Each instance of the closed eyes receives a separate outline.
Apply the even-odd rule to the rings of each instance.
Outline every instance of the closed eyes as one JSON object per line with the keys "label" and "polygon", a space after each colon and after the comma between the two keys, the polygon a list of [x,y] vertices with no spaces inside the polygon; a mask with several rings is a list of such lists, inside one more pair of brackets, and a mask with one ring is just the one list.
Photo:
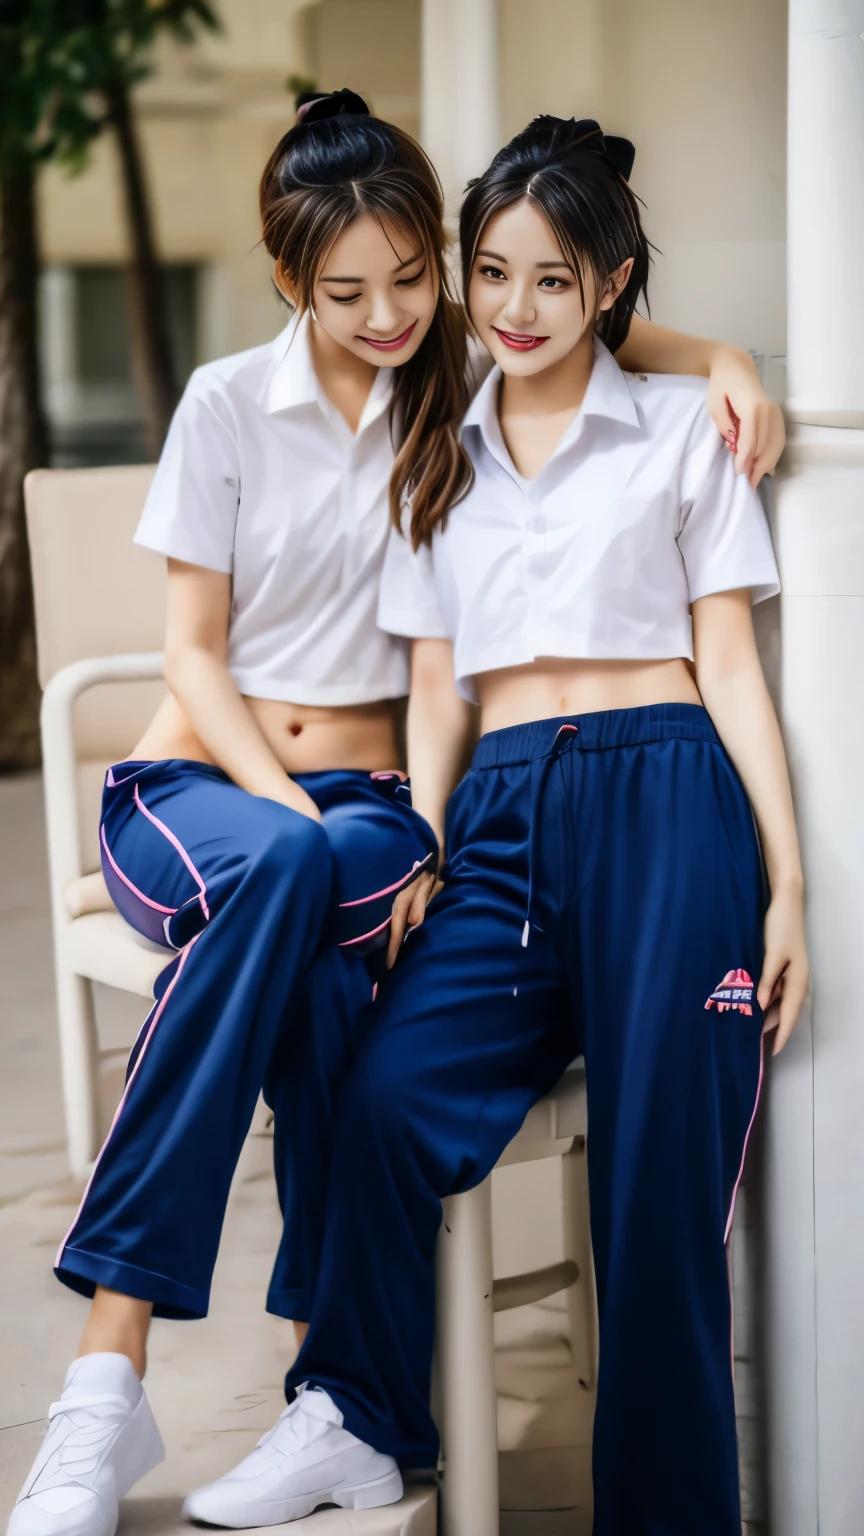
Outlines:
{"label": "closed eyes", "polygon": [[[425,275],[427,269],[425,261],[419,271],[410,277],[397,280],[395,286],[398,288],[417,285]],[[334,302],[345,305],[349,305],[354,303],[363,295],[359,292],[354,294],[344,296],[330,295]]]}
{"label": "closed eyes", "polygon": [[415,285],[425,276],[426,270],[425,262],[423,266],[413,277],[397,280],[396,286],[398,287]]}

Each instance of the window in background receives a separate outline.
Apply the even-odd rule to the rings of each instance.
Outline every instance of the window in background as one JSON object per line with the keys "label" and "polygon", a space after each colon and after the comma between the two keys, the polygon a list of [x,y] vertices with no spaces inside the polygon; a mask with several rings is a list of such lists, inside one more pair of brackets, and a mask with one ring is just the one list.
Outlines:
{"label": "window in background", "polygon": [[[41,344],[45,405],[51,431],[52,463],[64,467],[146,461],[148,456],[144,444],[139,403],[133,383],[123,267],[110,265],[50,266],[42,275],[41,304],[42,331]],[[173,344],[178,385],[181,389],[199,358],[199,316],[202,269],[191,265],[172,265],[166,269],[170,334]]]}

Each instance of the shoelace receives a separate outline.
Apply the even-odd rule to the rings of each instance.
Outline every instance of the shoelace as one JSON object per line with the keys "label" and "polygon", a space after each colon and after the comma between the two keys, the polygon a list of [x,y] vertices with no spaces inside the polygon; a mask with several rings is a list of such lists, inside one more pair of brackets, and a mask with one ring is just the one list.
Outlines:
{"label": "shoelace", "polygon": [[[130,1411],[127,1399],[115,1394],[89,1394],[76,1397],[66,1397],[50,1405],[45,1436],[50,1434],[57,1420],[78,1412],[86,1412],[94,1416],[91,1421],[83,1424],[73,1424],[71,1431],[58,1448],[58,1465],[82,1475],[95,1469],[102,1451],[121,1426],[123,1417]],[[116,1409],[110,1416],[96,1415],[97,1409]]]}

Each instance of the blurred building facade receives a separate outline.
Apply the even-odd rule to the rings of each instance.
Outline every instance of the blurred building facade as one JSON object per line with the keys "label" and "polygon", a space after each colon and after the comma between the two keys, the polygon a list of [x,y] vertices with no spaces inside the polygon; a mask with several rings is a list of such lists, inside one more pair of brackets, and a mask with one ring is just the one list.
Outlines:
{"label": "blurred building facade", "polygon": [[[259,246],[257,184],[270,151],[294,119],[292,77],[332,84],[358,82],[380,112],[416,134],[419,128],[419,9],[413,0],[326,0],[320,5],[300,6],[288,0],[221,0],[222,31],[186,48],[163,40],[155,73],[137,92],[138,119],[150,184],[159,252],[168,266],[169,304],[178,375],[182,382],[196,363],[266,341],[284,321],[284,308],[271,284],[269,261]],[[123,278],[126,244],[118,167],[108,134],[95,147],[86,171],[74,176],[52,169],[42,178],[40,211],[46,270],[43,280],[42,341],[46,397],[57,463],[102,463],[144,457],[125,332]]]}
{"label": "blurred building facade", "polygon": [[[268,154],[293,119],[292,77],[331,89],[347,84],[364,94],[378,114],[423,137],[443,178],[453,212],[466,177],[481,170],[489,152],[539,111],[595,116],[611,130],[629,134],[639,147],[633,184],[645,201],[647,230],[658,249],[651,307],[656,319],[731,340],[765,357],[766,383],[780,393],[785,345],[785,183],[786,6],[783,0],[730,0],[722,8],[707,0],[405,0],[221,0],[222,33],[185,48],[163,42],[155,75],[137,92],[138,111],[162,257],[169,265],[169,292],[178,371],[183,379],[195,363],[258,343],[274,333],[284,313],[270,282],[268,260],[258,245],[257,183]],[[120,188],[113,144],[107,135],[77,177],[52,169],[41,180],[41,214],[44,251],[43,354],[49,412],[58,462],[98,462],[143,457],[126,344],[122,270],[126,252]]]}

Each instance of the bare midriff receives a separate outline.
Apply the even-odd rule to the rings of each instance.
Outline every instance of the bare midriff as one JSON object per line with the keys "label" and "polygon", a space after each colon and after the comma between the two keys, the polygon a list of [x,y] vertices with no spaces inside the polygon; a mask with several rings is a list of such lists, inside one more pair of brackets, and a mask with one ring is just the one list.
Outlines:
{"label": "bare midriff", "polygon": [[482,733],[543,719],[666,703],[701,704],[691,663],[683,658],[640,662],[627,660],[585,660],[538,658],[534,663],[479,674],[475,680],[481,711]]}
{"label": "bare midriff", "polygon": [[[392,701],[337,707],[319,707],[246,697],[245,703],[278,761],[290,775],[337,769],[352,769],[374,772],[400,767],[398,705]],[[169,692],[130,756],[130,760],[145,761],[179,758],[211,764],[215,761],[191,726],[181,706]]]}

